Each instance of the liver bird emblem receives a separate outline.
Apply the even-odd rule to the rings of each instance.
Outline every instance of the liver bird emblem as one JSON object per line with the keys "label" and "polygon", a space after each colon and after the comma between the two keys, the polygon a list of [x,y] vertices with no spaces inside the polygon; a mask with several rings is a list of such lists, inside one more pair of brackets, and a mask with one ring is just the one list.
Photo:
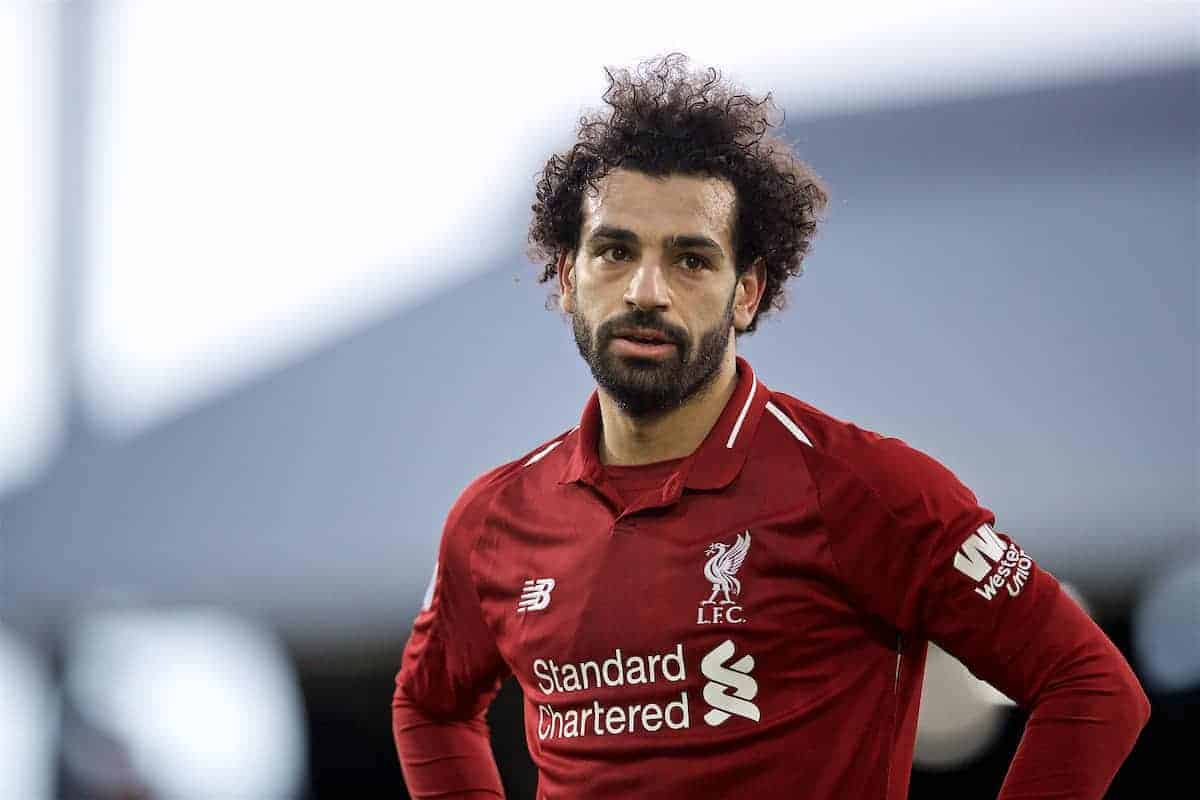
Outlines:
{"label": "liver bird emblem", "polygon": [[712,594],[701,605],[718,603],[717,599],[718,595],[723,595],[723,599],[718,602],[722,605],[736,603],[730,596],[740,594],[741,584],[736,575],[745,558],[751,542],[750,533],[748,529],[744,533],[738,534],[733,544],[729,545],[719,542],[712,543],[705,551],[705,555],[711,556],[704,567],[704,575],[712,583]]}

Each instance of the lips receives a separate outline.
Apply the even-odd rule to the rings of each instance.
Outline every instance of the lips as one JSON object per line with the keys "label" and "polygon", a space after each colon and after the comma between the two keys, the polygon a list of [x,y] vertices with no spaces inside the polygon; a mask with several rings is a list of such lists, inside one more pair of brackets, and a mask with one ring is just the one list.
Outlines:
{"label": "lips", "polygon": [[661,345],[674,344],[674,342],[668,337],[663,332],[651,329],[632,329],[619,332],[614,334],[614,338],[624,339],[645,344],[656,344]]}

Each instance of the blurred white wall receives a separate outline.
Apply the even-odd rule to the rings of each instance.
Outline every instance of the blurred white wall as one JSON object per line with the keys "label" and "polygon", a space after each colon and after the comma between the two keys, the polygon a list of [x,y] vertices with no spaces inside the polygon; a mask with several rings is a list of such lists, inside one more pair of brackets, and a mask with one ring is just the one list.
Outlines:
{"label": "blurred white wall", "polygon": [[0,218],[0,494],[33,480],[50,462],[63,433],[62,374],[65,368],[56,353],[54,212],[57,144],[55,42],[52,10],[46,4],[27,2],[0,2],[0,119]]}
{"label": "blurred white wall", "polygon": [[85,132],[89,188],[82,324],[78,330],[83,386],[94,420],[109,431],[134,432],[180,413],[248,379],[460,280],[469,263],[481,268],[507,256],[486,248],[506,220],[494,214],[534,174],[546,152],[567,140],[580,106],[596,106],[605,82],[600,68],[682,48],[701,64],[719,64],[760,90],[773,88],[796,117],[920,103],[1169,66],[1196,55],[1189,4],[1146,0],[990,3],[937,0],[777,6],[764,13],[728,14],[726,4],[621,2],[601,6],[554,3],[502,4],[473,9],[467,22],[457,5],[94,2],[89,127]]}
{"label": "blurred white wall", "polygon": [[0,710],[0,797],[27,800],[50,800],[54,795],[54,782],[59,710],[59,701],[46,659],[0,624]]}

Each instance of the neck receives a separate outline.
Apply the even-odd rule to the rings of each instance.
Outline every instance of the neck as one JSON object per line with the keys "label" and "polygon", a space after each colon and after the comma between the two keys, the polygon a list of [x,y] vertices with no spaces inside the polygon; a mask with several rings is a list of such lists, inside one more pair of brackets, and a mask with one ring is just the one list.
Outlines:
{"label": "neck", "polygon": [[598,393],[603,428],[598,450],[601,463],[617,465],[639,465],[688,456],[698,448],[718,420],[737,384],[735,353],[731,343],[712,382],[687,400],[682,406],[652,419],[634,418],[623,412],[612,397],[602,389]]}

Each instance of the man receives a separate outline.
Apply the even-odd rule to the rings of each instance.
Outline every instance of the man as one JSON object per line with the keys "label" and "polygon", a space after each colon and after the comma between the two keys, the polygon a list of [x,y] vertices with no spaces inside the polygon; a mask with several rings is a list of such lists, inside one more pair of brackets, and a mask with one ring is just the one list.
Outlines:
{"label": "man", "polygon": [[556,278],[578,347],[598,383],[578,426],[474,480],[449,512],[433,581],[403,657],[393,702],[394,735],[409,790],[417,797],[502,797],[483,715],[501,680],[513,674],[524,690],[526,738],[539,774],[538,798],[901,798],[906,797],[927,643],[933,640],[1031,712],[1025,733],[1001,792],[1001,798],[1100,798],[1150,714],[1146,696],[1120,653],[1050,575],[994,524],[996,518],[941,464],[903,442],[853,426],[768,386],[735,351],[736,337],[781,303],[783,283],[798,272],[827,196],[816,176],[767,130],[772,107],[671,56],[610,77],[606,113],[584,118],[574,148],[549,160],[538,187],[530,240],[548,279]]}

